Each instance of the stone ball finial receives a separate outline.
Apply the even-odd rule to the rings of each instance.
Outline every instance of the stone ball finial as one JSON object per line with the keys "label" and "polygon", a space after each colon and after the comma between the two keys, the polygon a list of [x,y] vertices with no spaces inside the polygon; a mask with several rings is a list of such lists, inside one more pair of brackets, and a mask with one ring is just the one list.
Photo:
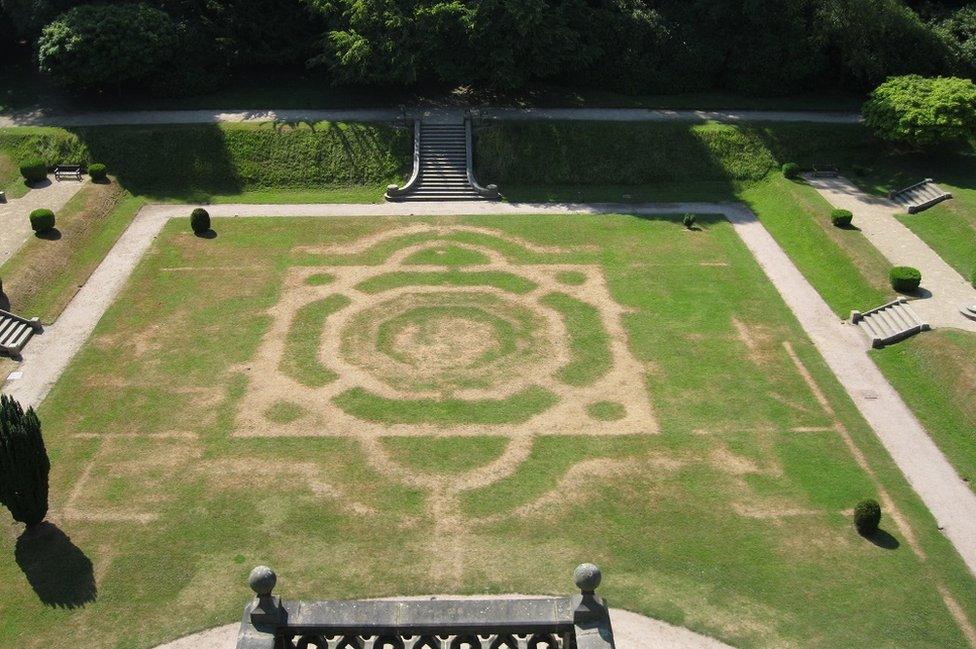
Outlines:
{"label": "stone ball finial", "polygon": [[248,579],[249,585],[258,597],[267,596],[271,594],[276,584],[277,578],[275,572],[268,567],[262,565],[254,568],[251,572]]}
{"label": "stone ball finial", "polygon": [[578,566],[574,572],[574,581],[577,587],[584,593],[593,593],[599,586],[602,580],[602,574],[600,569],[595,565],[591,563],[585,563]]}

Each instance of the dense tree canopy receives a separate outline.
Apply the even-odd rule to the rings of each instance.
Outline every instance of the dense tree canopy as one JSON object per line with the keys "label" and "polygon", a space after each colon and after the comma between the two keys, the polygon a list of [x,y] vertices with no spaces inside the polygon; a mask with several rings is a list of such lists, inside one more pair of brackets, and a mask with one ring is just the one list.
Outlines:
{"label": "dense tree canopy", "polygon": [[925,78],[915,75],[891,78],[873,91],[863,110],[866,123],[883,139],[913,148],[931,147],[939,144],[973,140],[976,135],[976,86],[971,79],[949,78]]}
{"label": "dense tree canopy", "polygon": [[[889,0],[527,0],[145,0],[148,5],[89,4],[82,0],[1,0],[19,35],[29,42],[40,34],[38,53],[42,68],[77,86],[96,87],[155,75],[160,43],[169,43],[179,73],[169,85],[224,78],[227,70],[248,70],[257,65],[320,69],[336,84],[405,86],[425,82],[519,91],[537,82],[584,85],[632,93],[727,91],[764,96],[824,90],[865,90],[896,74],[971,74],[976,67],[976,8],[953,2]],[[94,66],[89,43],[133,55],[120,62],[103,57],[101,65]],[[119,30],[118,11],[128,12],[133,21]]]}
{"label": "dense tree canopy", "polygon": [[178,41],[176,28],[170,17],[163,11],[141,4],[121,4],[117,5],[82,5],[69,10],[43,28],[38,44],[38,57],[41,70],[46,72],[70,85],[82,88],[102,87],[145,79],[157,74],[167,74],[164,65],[173,60]]}

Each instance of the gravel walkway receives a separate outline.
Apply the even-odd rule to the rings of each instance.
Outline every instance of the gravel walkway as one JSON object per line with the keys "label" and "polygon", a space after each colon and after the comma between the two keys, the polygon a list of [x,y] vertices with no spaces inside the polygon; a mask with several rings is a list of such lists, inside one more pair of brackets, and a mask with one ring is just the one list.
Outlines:
{"label": "gravel walkway", "polygon": [[[459,203],[350,205],[225,205],[207,206],[213,216],[228,217],[239,215],[343,217],[369,215],[637,213],[641,214],[718,213],[726,216],[810,337],[856,405],[972,571],[976,575],[976,494],[961,480],[900,397],[869,358],[863,339],[855,328],[842,324],[751,211],[741,205],[716,203],[612,204],[505,204]],[[19,372],[12,375],[2,388],[25,404],[38,405],[88,337],[168,218],[187,215],[191,206],[158,205],[143,209],[54,325],[27,346]]]}
{"label": "gravel walkway", "polygon": [[[238,110],[186,110],[118,111],[60,114],[37,111],[17,113],[0,117],[0,127],[42,125],[72,127],[80,126],[138,124],[210,124],[224,122],[256,122],[279,121],[291,122],[348,121],[362,122],[377,121],[392,121],[401,117],[418,118],[461,113],[462,109],[420,108],[398,109],[379,108],[346,110],[298,109]],[[852,112],[796,111],[718,111],[596,108],[555,108],[551,109],[519,108],[480,108],[471,110],[472,115],[486,119],[509,120],[652,121],[699,121],[739,122],[756,121],[838,123],[857,123],[861,121],[860,113]]]}
{"label": "gravel walkway", "polygon": [[[854,215],[854,223],[877,249],[894,265],[914,266],[921,271],[924,294],[911,302],[912,308],[926,321],[934,327],[953,327],[976,332],[976,322],[961,315],[960,308],[976,304],[976,289],[913,232],[895,218],[896,214],[904,214],[906,209],[886,199],[866,194],[844,177],[826,178],[805,177],[806,181],[813,187],[833,206],[850,210]],[[851,305],[864,309],[879,305]]]}
{"label": "gravel walkway", "polygon": [[[610,609],[616,649],[731,649],[731,647],[719,641],[670,624],[620,609]],[[182,638],[178,640],[156,647],[156,649],[235,649],[240,623],[231,623]]]}
{"label": "gravel walkway", "polygon": [[47,208],[57,213],[81,188],[88,181],[87,178],[81,182],[72,180],[56,181],[53,176],[49,176],[47,181],[32,188],[21,198],[8,198],[7,203],[0,203],[0,265],[16,253],[33,234],[28,217],[31,211],[40,208]]}

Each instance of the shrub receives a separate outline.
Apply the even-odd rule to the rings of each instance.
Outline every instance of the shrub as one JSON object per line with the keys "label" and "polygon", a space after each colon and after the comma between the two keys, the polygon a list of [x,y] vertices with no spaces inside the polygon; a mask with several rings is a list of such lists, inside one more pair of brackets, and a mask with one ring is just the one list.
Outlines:
{"label": "shrub", "polygon": [[5,395],[0,395],[0,503],[9,509],[14,519],[30,527],[42,522],[48,510],[48,477],[50,465],[41,433],[41,425],[33,409],[29,408],[25,413],[17,401]]}
{"label": "shrub", "polygon": [[47,176],[47,166],[43,159],[37,158],[31,158],[23,162],[20,166],[20,173],[24,178],[26,183],[33,184],[44,180]]}
{"label": "shrub", "polygon": [[43,234],[49,232],[55,228],[55,216],[54,212],[48,209],[40,208],[32,211],[29,216],[31,226],[34,232],[38,234]]}
{"label": "shrub", "polygon": [[107,170],[105,165],[101,163],[92,163],[88,168],[89,175],[94,182],[104,182],[107,178]]}
{"label": "shrub", "polygon": [[859,534],[863,536],[869,536],[877,532],[879,526],[881,515],[881,509],[879,504],[874,499],[866,499],[858,503],[854,511],[854,525]]}
{"label": "shrub", "polygon": [[696,225],[697,218],[694,214],[688,213],[683,216],[682,221],[684,227],[690,230]]}
{"label": "shrub", "polygon": [[798,177],[800,172],[800,169],[798,164],[791,162],[789,162],[782,165],[782,173],[785,178],[790,179],[794,179]]}
{"label": "shrub", "polygon": [[191,228],[195,234],[199,235],[207,232],[210,230],[211,224],[209,213],[203,208],[195,208],[191,214],[190,220]]}
{"label": "shrub", "polygon": [[944,143],[965,142],[976,134],[976,85],[969,79],[947,77],[927,78],[915,75],[890,78],[875,89],[863,107],[865,123],[882,139],[915,149],[932,147]]}
{"label": "shrub", "polygon": [[852,223],[853,215],[849,210],[843,209],[834,209],[831,213],[831,220],[834,226],[841,228],[849,227]]}
{"label": "shrub", "polygon": [[892,288],[898,292],[909,293],[916,291],[919,287],[921,282],[921,272],[916,268],[904,266],[896,266],[891,269],[890,274],[890,280]]}

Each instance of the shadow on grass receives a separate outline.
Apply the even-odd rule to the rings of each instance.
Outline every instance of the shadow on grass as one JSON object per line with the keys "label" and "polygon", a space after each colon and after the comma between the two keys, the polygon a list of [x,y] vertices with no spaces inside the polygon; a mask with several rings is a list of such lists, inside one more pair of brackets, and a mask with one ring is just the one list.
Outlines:
{"label": "shadow on grass", "polygon": [[15,560],[40,600],[46,605],[62,608],[76,608],[95,601],[97,592],[91,560],[71,540],[60,528],[50,522],[44,522],[26,531],[17,540],[15,550]]}
{"label": "shadow on grass", "polygon": [[36,238],[44,240],[53,241],[60,240],[62,237],[62,233],[56,227],[49,230],[42,232],[36,232],[35,235]]}
{"label": "shadow on grass", "polygon": [[894,537],[883,529],[879,529],[872,534],[864,536],[865,538],[878,547],[885,549],[892,550],[897,549],[900,545],[899,541]]}
{"label": "shadow on grass", "polygon": [[9,298],[5,293],[0,290],[0,310],[10,311],[10,302]]}
{"label": "shadow on grass", "polygon": [[217,238],[217,233],[213,229],[209,229],[203,232],[194,233],[197,238],[212,240]]}

